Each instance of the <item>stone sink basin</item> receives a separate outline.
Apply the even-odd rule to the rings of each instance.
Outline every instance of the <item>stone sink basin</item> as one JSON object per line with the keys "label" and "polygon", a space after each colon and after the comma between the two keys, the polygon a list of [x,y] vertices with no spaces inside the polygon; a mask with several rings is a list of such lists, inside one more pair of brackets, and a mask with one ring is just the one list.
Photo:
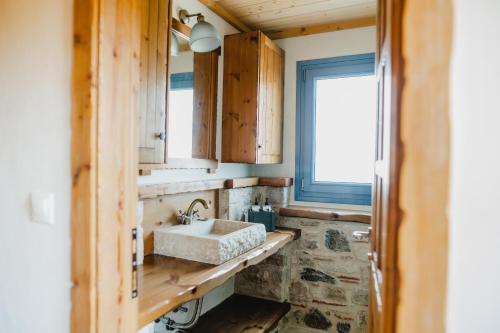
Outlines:
{"label": "stone sink basin", "polygon": [[154,253],[157,254],[211,264],[219,265],[252,249],[263,243],[266,238],[265,226],[262,224],[213,219],[202,221],[195,221],[191,224],[187,225],[177,225],[168,227],[160,228],[154,231]]}

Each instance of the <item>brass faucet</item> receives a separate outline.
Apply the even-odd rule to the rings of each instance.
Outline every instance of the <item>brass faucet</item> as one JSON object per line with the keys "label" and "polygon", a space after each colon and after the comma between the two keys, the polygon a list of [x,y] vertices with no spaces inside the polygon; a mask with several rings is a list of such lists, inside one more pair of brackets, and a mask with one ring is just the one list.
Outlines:
{"label": "brass faucet", "polygon": [[209,209],[209,205],[204,199],[200,198],[196,198],[196,199],[192,201],[186,212],[179,211],[178,221],[182,224],[190,224],[194,221],[198,220],[199,219],[198,210],[193,209],[196,205],[198,203],[202,204],[205,209]]}

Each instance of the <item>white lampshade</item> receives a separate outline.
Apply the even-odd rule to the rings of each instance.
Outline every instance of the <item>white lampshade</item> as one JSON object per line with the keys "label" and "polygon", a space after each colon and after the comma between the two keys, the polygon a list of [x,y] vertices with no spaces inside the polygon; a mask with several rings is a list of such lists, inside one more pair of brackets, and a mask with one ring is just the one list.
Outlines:
{"label": "white lampshade", "polygon": [[215,27],[201,18],[193,27],[190,34],[190,45],[191,49],[195,52],[210,52],[220,47],[221,43],[221,38]]}
{"label": "white lampshade", "polygon": [[171,56],[175,56],[174,57],[179,55],[179,43],[177,37],[173,32],[171,35],[172,36],[171,45]]}

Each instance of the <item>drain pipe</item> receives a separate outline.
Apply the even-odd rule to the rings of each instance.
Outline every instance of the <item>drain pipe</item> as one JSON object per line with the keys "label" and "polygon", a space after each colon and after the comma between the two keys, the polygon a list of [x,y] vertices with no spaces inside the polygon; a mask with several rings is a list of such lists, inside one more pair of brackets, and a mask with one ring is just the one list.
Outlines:
{"label": "drain pipe", "polygon": [[195,301],[195,308],[193,314],[193,315],[190,319],[190,320],[184,323],[178,323],[171,319],[165,315],[161,317],[161,322],[165,324],[168,331],[174,330],[176,329],[181,331],[184,330],[189,329],[196,325],[198,321],[201,314],[203,302],[203,297],[200,298]]}

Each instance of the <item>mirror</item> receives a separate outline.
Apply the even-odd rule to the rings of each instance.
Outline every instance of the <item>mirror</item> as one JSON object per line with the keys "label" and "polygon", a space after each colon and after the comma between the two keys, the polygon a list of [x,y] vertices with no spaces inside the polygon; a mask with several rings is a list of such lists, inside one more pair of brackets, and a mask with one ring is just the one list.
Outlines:
{"label": "mirror", "polygon": [[170,64],[170,85],[168,99],[168,140],[168,154],[169,158],[193,158],[193,118],[194,100],[193,69],[194,53],[190,50],[182,51],[181,45],[189,45],[179,43],[179,52],[177,56],[172,56]]}
{"label": "mirror", "polygon": [[[167,123],[167,164],[178,165],[180,160],[184,162],[181,167],[190,168],[195,168],[200,165],[199,160],[205,160],[216,161],[215,150],[217,99],[219,49],[212,52],[202,53],[193,52],[189,47],[189,41],[186,36],[190,35],[184,31],[190,28],[184,25],[182,28],[183,34],[174,29],[182,24],[174,19],[173,26],[173,32],[176,36],[177,43],[174,50],[171,54],[169,64],[169,79]],[[176,42],[172,37],[172,44]]]}

